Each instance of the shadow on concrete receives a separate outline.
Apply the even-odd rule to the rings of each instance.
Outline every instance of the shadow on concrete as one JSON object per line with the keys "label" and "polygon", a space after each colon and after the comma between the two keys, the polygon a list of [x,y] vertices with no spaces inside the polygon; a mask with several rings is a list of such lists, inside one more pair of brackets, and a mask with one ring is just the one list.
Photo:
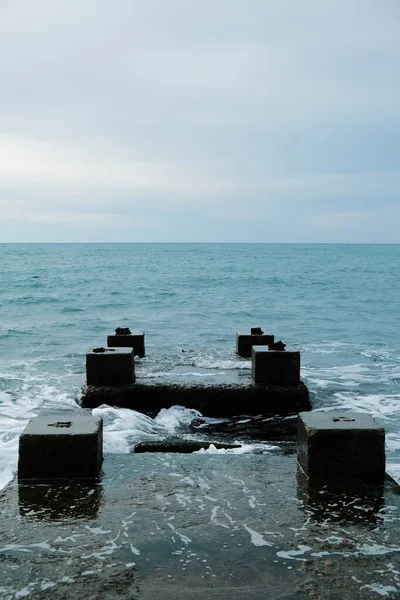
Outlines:
{"label": "shadow on concrete", "polygon": [[390,486],[396,484],[389,478],[375,483],[346,480],[336,480],[308,478],[298,465],[297,470],[297,496],[302,503],[311,520],[320,523],[335,523],[372,526],[382,522],[381,510],[384,506],[385,493]]}
{"label": "shadow on concrete", "polygon": [[52,521],[70,519],[80,519],[91,520],[97,517],[103,494],[102,485],[94,482],[82,482],[72,481],[37,483],[34,486],[32,481],[19,481],[18,486],[19,511],[21,516],[43,521]]}

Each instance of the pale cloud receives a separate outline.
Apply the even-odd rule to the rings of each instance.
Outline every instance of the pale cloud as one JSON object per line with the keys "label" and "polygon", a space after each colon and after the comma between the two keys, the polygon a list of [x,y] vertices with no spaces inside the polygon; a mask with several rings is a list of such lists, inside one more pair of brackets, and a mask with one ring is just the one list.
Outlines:
{"label": "pale cloud", "polygon": [[104,196],[104,189],[109,192],[158,193],[190,194],[194,192],[198,195],[216,194],[222,191],[218,182],[196,173],[194,168],[187,164],[167,163],[140,160],[122,148],[114,148],[107,146],[103,148],[66,143],[58,143],[26,138],[16,135],[0,134],[0,185],[22,187],[33,186],[62,190],[69,189],[73,191],[101,190]]}
{"label": "pale cloud", "polygon": [[175,241],[325,241],[400,241],[394,222],[398,216],[400,184],[399,145],[400,101],[400,8],[396,1],[355,0],[323,3],[318,0],[218,0],[193,3],[182,0],[73,0],[62,4],[44,0],[0,1],[0,241],[68,240],[111,241]]}

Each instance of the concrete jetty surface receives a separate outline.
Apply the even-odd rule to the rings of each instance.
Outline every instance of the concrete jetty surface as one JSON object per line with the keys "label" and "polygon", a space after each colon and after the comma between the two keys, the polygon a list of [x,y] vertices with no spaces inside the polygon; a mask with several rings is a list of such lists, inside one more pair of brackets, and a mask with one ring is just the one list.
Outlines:
{"label": "concrete jetty surface", "polygon": [[195,368],[186,366],[176,366],[156,378],[139,376],[134,384],[117,386],[85,386],[79,403],[84,407],[92,408],[105,404],[132,409],[151,415],[157,414],[162,408],[180,405],[198,410],[205,416],[221,417],[244,414],[250,415],[265,414],[288,414],[312,409],[307,387],[301,381],[297,386],[271,385],[254,385],[251,379],[251,373],[247,370],[232,370]]}
{"label": "concrete jetty surface", "polygon": [[297,467],[296,455],[286,449],[274,454],[238,454],[204,452],[192,454],[133,454],[105,456],[102,480],[98,483],[19,484],[15,478],[0,494],[0,596],[3,600],[32,599],[75,600],[146,600],[214,599],[223,600],[334,600],[400,597],[400,496],[398,487],[389,478],[381,488],[372,487],[351,495],[331,493],[324,488],[309,490]]}

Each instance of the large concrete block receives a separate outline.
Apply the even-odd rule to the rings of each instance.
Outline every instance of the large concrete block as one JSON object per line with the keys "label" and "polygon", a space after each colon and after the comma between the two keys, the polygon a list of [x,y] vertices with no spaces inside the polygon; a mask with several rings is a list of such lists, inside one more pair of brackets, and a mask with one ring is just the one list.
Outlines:
{"label": "large concrete block", "polygon": [[20,436],[19,443],[18,477],[22,479],[53,479],[76,478],[83,479],[99,477],[102,459],[102,419],[91,415],[79,415],[67,413],[61,413],[52,415],[40,416],[30,421]]}
{"label": "large concrete block", "polygon": [[135,333],[119,335],[109,335],[107,338],[107,347],[128,347],[134,349],[134,355],[141,357],[145,356],[145,332]]}
{"label": "large concrete block", "polygon": [[298,386],[300,382],[300,352],[296,351],[270,351],[267,346],[256,346],[252,348],[252,378],[254,383],[268,385],[293,386]]}
{"label": "large concrete block", "polygon": [[134,354],[132,347],[120,347],[118,348],[97,348],[86,354],[86,375],[87,385],[99,386],[103,385],[108,386],[116,386],[134,383]]}
{"label": "large concrete block", "polygon": [[270,334],[252,334],[236,333],[236,351],[239,356],[246,358],[251,358],[252,346],[267,346],[269,344],[274,342],[274,335]]}
{"label": "large concrete block", "polygon": [[299,414],[298,423],[298,461],[302,469],[309,477],[355,479],[368,481],[383,479],[385,472],[385,433],[383,428],[378,425],[370,415],[363,413],[339,412],[304,412]]}

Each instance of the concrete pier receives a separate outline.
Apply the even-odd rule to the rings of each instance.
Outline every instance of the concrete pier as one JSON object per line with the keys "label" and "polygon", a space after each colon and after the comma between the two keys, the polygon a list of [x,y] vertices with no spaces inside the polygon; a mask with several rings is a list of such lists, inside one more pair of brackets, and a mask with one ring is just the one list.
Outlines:
{"label": "concrete pier", "polygon": [[135,377],[134,368],[134,356],[132,347],[117,347],[113,348],[109,347],[107,348],[96,348],[86,354],[86,380],[88,385],[104,386],[114,386],[130,384],[134,381]]}
{"label": "concrete pier", "polygon": [[[205,416],[225,417],[236,415],[254,415],[271,414],[284,415],[310,410],[311,406],[308,389],[301,381],[296,385],[254,385],[249,368],[241,369],[209,369],[179,364],[163,372],[157,372],[155,377],[151,376],[154,367],[150,364],[141,364],[134,384],[122,385],[88,385],[84,387],[80,403],[84,408],[93,408],[105,403],[110,405],[133,409],[146,414],[155,415],[163,408],[179,405],[198,410]],[[149,377],[146,370],[150,370]]]}
{"label": "concrete pier", "polygon": [[271,385],[298,386],[300,382],[300,352],[296,351],[277,351],[271,350],[266,346],[254,346],[252,349],[252,380],[257,384]]}
{"label": "concrete pier", "polygon": [[102,461],[102,419],[91,415],[80,415],[66,412],[37,417],[30,421],[20,436],[19,445],[18,475],[20,479],[77,479],[98,478]]}
{"label": "concrete pier", "polygon": [[135,357],[136,356],[142,357],[145,356],[145,332],[136,333],[113,335],[109,335],[107,338],[107,347],[124,347],[133,348]]}
{"label": "concrete pier", "polygon": [[256,334],[240,333],[236,333],[236,351],[238,355],[244,358],[251,358],[252,346],[267,346],[269,344],[274,342],[274,335],[270,334]]}
{"label": "concrete pier", "polygon": [[[133,367],[133,358],[128,355],[129,351],[136,353],[144,352],[144,334],[131,334],[129,329],[117,328],[115,336],[108,336],[108,343],[117,343],[119,347],[97,348],[86,355],[87,381],[80,403],[83,407],[92,408],[105,403],[116,406],[129,408],[151,415],[176,404],[196,409],[206,416],[221,417],[239,415],[275,414],[284,415],[310,410],[311,406],[307,388],[300,380],[300,354],[295,352],[268,351],[268,347],[257,344],[273,343],[274,335],[264,335],[261,328],[253,328],[251,334],[237,334],[237,350],[242,355],[250,356],[253,347],[253,379],[247,365],[237,360],[237,369],[224,369],[212,366],[208,368],[182,363],[179,358],[175,366],[160,366],[149,361],[141,361],[136,379]],[[141,336],[143,347],[134,346],[137,336]],[[263,355],[266,348],[268,356]]]}
{"label": "concrete pier", "polygon": [[298,461],[305,474],[309,477],[323,479],[334,479],[358,481],[382,481],[385,473],[385,433],[383,428],[379,426],[370,415],[362,413],[333,411],[335,412],[307,412],[299,414],[298,425]]}
{"label": "concrete pier", "polygon": [[211,417],[225,417],[234,415],[289,414],[310,410],[311,406],[308,389],[301,381],[298,386],[255,386],[250,382],[246,384],[226,385],[220,383],[212,385],[205,385],[193,383],[187,384],[137,382],[133,385],[109,387],[105,386],[88,386],[84,388],[80,403],[84,408],[92,408],[105,404],[132,409],[150,415],[155,415],[163,408],[180,405],[200,411],[203,415]]}
{"label": "concrete pier", "polygon": [[[382,508],[372,523],[369,500],[345,496],[335,498],[320,494],[319,508],[298,496],[295,454],[282,453],[276,454],[221,455],[199,454],[136,454],[105,455],[103,481],[92,485],[19,485],[15,479],[0,494],[0,518],[1,598],[5,600],[28,597],[37,600],[230,600],[376,600],[384,596],[386,600],[398,599],[400,592],[399,564],[400,498],[397,485],[386,479],[382,492]],[[42,495],[55,501],[39,505],[37,493],[40,486]],[[356,518],[347,519],[349,503]]]}

